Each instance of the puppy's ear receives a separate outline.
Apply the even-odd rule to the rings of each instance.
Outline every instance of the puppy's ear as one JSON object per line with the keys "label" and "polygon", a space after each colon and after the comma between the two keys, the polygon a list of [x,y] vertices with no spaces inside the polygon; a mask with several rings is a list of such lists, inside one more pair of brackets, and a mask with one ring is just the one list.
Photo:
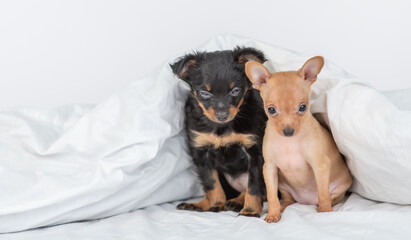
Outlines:
{"label": "puppy's ear", "polygon": [[254,48],[248,47],[236,47],[233,51],[233,53],[235,61],[241,64],[243,64],[249,61],[254,61],[256,62],[263,63],[267,60],[266,59],[263,53],[260,51]]}
{"label": "puppy's ear", "polygon": [[271,76],[271,74],[267,68],[260,63],[250,61],[245,64],[245,72],[250,81],[251,81],[253,88],[260,90],[267,83],[267,79]]}
{"label": "puppy's ear", "polygon": [[173,63],[169,64],[172,69],[173,73],[179,77],[181,79],[187,82],[191,73],[194,69],[198,67],[201,53],[195,53],[191,54],[188,54],[179,58]]}
{"label": "puppy's ear", "polygon": [[298,72],[299,76],[303,78],[303,80],[310,84],[310,85],[316,81],[317,77],[317,76],[320,72],[324,64],[324,58],[321,56],[316,56],[307,60],[303,66]]}

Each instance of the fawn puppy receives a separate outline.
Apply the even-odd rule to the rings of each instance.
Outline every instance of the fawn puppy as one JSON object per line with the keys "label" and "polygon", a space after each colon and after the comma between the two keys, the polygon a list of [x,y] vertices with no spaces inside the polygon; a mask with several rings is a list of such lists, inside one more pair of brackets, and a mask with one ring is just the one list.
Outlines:
{"label": "fawn puppy", "polygon": [[[261,64],[256,62],[248,62],[245,66],[246,74],[252,83],[253,88],[259,90],[264,103],[264,108],[268,118],[263,141],[263,155],[264,159],[263,174],[266,186],[268,203],[268,214],[264,220],[270,223],[279,221],[281,212],[289,205],[295,202],[311,205],[318,205],[318,212],[331,212],[333,205],[341,201],[352,182],[352,178],[345,162],[342,158],[331,135],[310,113],[310,87],[316,80],[324,64],[323,57],[317,56],[308,60],[299,71],[294,71],[271,73]],[[283,202],[281,205],[277,193],[278,189],[282,196]]]}

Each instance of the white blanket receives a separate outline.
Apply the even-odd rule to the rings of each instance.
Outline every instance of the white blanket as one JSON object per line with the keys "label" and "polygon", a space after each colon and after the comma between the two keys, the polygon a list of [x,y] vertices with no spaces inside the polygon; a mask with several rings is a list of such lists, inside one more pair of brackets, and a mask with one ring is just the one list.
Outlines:
{"label": "white blanket", "polygon": [[[97,106],[69,106],[46,111],[35,109],[11,109],[0,111],[0,232],[9,232],[75,221],[101,218],[152,205],[201,195],[201,188],[191,166],[184,140],[182,111],[188,87],[172,75],[168,63],[179,56],[174,56],[164,63],[150,75],[131,84],[121,92],[117,93]],[[371,199],[403,204],[411,204],[411,177],[411,112],[397,108],[381,94],[326,60],[326,64],[318,80],[313,86],[312,111],[319,114],[330,127],[340,150],[346,157],[354,178],[352,191]],[[266,65],[273,71],[296,70],[310,57],[248,39],[230,36],[216,36],[197,50],[231,49],[237,45],[252,46],[262,50],[270,60]],[[229,221],[238,221],[231,217]],[[321,221],[327,222],[327,217]],[[335,216],[330,214],[322,216]]]}

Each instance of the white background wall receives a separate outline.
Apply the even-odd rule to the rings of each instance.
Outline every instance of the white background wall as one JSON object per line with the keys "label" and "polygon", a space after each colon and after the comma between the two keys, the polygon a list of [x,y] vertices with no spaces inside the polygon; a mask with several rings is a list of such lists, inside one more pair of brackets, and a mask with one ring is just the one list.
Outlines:
{"label": "white background wall", "polygon": [[55,1],[6,0],[0,2],[0,108],[19,106],[49,107],[68,103],[98,103],[130,82],[143,76],[170,57],[198,46],[217,33],[229,33],[249,37],[286,48],[314,55],[322,55],[348,71],[372,83],[377,89],[384,90],[411,87],[411,1],[346,1],[313,0],[307,1],[216,0],[200,1],[187,0],[161,1],[126,1],[79,0]]}

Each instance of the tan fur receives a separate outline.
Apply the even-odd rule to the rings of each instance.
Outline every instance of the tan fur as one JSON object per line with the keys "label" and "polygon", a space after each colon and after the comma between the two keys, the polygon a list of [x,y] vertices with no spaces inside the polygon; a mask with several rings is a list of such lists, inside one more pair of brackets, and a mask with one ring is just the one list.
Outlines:
{"label": "tan fur", "polygon": [[223,189],[219,180],[219,178],[217,170],[214,169],[212,173],[213,178],[215,182],[214,187],[215,188],[206,192],[206,197],[207,197],[209,201],[211,206],[220,206],[220,207],[224,206],[225,200],[226,202],[226,197]]}
{"label": "tan fur", "polygon": [[[239,111],[239,109],[243,102],[244,98],[241,99],[236,107],[231,107],[230,106],[227,120],[223,121],[219,121],[216,116],[215,114],[215,110],[212,108],[206,109],[202,102],[197,99],[197,94],[194,92],[195,99],[197,100],[198,104],[201,108],[203,110],[203,114],[212,121],[218,123],[225,123],[230,121],[233,120]],[[247,90],[246,88],[246,90],[245,93]]]}
{"label": "tan fur", "polygon": [[[319,124],[310,112],[309,105],[311,84],[315,82],[318,74],[323,66],[323,57],[316,57],[308,60],[300,70],[287,72],[271,73],[261,64],[253,62],[246,63],[246,73],[255,88],[259,90],[264,102],[264,107],[269,119],[267,123],[263,144],[263,151],[264,161],[263,174],[267,189],[268,207],[268,216],[264,219],[268,222],[278,222],[285,207],[296,201],[305,204],[318,204],[318,212],[332,212],[332,205],[342,200],[345,193],[352,183],[352,179],[349,170],[341,156],[331,134]],[[294,136],[285,136],[282,131],[286,128],[294,128]],[[298,113],[298,108],[303,103],[307,104],[307,110],[303,113]],[[273,115],[268,114],[268,107],[275,107],[277,113]],[[283,205],[280,204],[277,194],[278,189],[284,198]]]}
{"label": "tan fur", "polygon": [[[239,111],[239,109],[243,102],[244,98],[244,97],[239,101],[239,105],[238,103],[237,107],[230,107],[229,110],[229,114],[228,119],[232,120],[236,116]],[[245,93],[247,91],[246,89]]]}
{"label": "tan fur", "polygon": [[231,201],[235,202],[242,206],[244,205],[245,197],[245,192],[241,192],[239,196],[235,198],[228,200]]}
{"label": "tan fur", "polygon": [[207,197],[207,195],[205,195],[203,199],[199,202],[191,203],[193,205],[199,208],[203,211],[205,211],[209,209],[210,207],[210,203]]}
{"label": "tan fur", "polygon": [[185,64],[184,65],[184,66],[178,75],[178,77],[181,79],[185,79],[183,78],[187,77],[188,70],[197,66],[197,64],[198,64],[196,60],[190,60]]}
{"label": "tan fur", "polygon": [[206,109],[202,102],[197,99],[197,96],[195,92],[194,95],[198,103],[198,104],[203,111],[203,114],[212,121],[217,122],[219,122],[216,117],[215,114],[215,110],[212,108]]}
{"label": "tan fur", "polygon": [[256,215],[260,216],[262,211],[262,198],[256,195],[251,195],[249,192],[249,191],[248,187],[245,193],[244,206],[241,212],[240,211],[240,215]]}
{"label": "tan fur", "polygon": [[202,147],[211,146],[216,149],[220,147],[225,147],[234,144],[239,143],[243,145],[244,147],[248,148],[256,144],[256,136],[252,134],[244,134],[232,132],[228,135],[223,135],[219,136],[215,134],[211,133],[207,133],[199,132],[191,129],[192,140],[196,148]]}
{"label": "tan fur", "polygon": [[214,187],[214,189],[205,192],[205,195],[201,202],[194,203],[190,203],[193,205],[202,209],[202,211],[206,211],[212,207],[218,207],[222,208],[225,204],[226,198],[224,191],[219,180],[218,174],[217,170],[213,170],[213,171],[212,175],[215,182]]}

